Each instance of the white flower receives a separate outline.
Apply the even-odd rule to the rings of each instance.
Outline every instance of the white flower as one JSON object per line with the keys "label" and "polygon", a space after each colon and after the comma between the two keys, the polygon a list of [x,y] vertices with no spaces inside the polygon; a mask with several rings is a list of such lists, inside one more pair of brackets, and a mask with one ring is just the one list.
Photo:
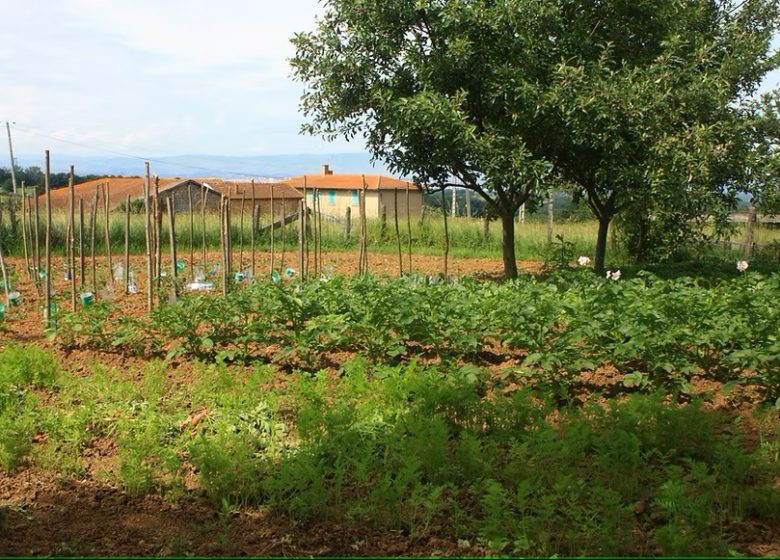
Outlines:
{"label": "white flower", "polygon": [[616,281],[620,279],[621,275],[621,271],[620,270],[612,271],[607,270],[606,273],[606,279]]}
{"label": "white flower", "polygon": [[746,260],[741,260],[737,262],[736,267],[739,272],[743,272],[748,268],[749,264]]}
{"label": "white flower", "polygon": [[589,257],[585,256],[580,256],[577,260],[578,265],[583,267],[589,265],[591,261]]}

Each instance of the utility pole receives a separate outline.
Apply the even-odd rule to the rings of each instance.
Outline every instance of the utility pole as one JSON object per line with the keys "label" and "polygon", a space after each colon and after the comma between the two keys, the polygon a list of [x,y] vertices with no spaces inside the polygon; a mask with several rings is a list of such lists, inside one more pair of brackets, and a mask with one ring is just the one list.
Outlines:
{"label": "utility pole", "polygon": [[13,192],[14,196],[17,192],[17,187],[15,175],[15,162],[13,152],[12,142],[10,128],[10,123],[6,120],[6,126],[8,138],[11,166],[11,175]]}

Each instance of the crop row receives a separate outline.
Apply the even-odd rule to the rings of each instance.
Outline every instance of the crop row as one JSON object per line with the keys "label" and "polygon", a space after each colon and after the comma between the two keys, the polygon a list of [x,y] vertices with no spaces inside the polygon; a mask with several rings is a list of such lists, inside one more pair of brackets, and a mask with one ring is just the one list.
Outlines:
{"label": "crop row", "polygon": [[708,375],[724,382],[753,382],[764,388],[767,399],[780,397],[780,342],[776,325],[780,324],[780,309],[773,303],[780,290],[780,276],[753,273],[707,283],[689,278],[665,280],[648,273],[617,281],[598,278],[584,270],[561,271],[546,278],[525,277],[506,283],[486,283],[464,278],[446,284],[435,278],[334,277],[303,283],[256,282],[223,296],[189,295],[155,309],[149,317],[131,318],[102,303],[61,318],[56,336],[64,347],[80,346],[145,355],[187,356],[245,361],[264,360],[313,371],[328,364],[328,355],[337,352],[361,353],[374,363],[398,363],[414,356],[476,363],[515,360],[520,371],[565,391],[579,372],[610,366],[625,376],[624,385],[640,389],[657,387],[686,392],[692,375]]}

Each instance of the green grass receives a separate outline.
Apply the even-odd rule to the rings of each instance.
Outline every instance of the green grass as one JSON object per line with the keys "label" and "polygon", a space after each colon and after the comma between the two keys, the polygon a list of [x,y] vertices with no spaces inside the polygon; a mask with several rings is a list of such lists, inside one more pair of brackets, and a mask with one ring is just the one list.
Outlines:
{"label": "green grass", "polygon": [[[597,227],[596,220],[556,221],[553,236],[562,236],[552,243],[548,242],[546,221],[538,219],[528,219],[524,224],[516,223],[516,254],[518,259],[555,261],[560,258],[562,249],[566,256],[594,255]],[[451,255],[501,258],[501,223],[492,221],[485,238],[482,219],[459,217],[448,219]],[[411,221],[411,233],[413,252],[423,254],[442,254],[444,246],[444,224],[441,216],[431,211],[421,223],[416,215]],[[358,250],[358,220],[353,220],[351,236],[345,239],[344,225],[326,221],[322,222],[322,242],[324,250]],[[393,219],[389,218],[383,230],[380,219],[370,219],[367,225],[369,250],[395,253],[397,247]],[[757,258],[777,262],[780,257],[780,229],[758,225],[753,238],[759,247]],[[64,255],[68,219],[65,211],[54,211],[52,226],[52,247],[55,255]],[[144,253],[146,249],[144,233],[144,215],[132,214],[130,225],[130,248],[132,253]],[[113,254],[124,252],[124,214],[112,213],[110,224],[110,236]],[[181,213],[177,215],[177,247],[182,256],[189,252],[190,223],[188,214]],[[206,245],[209,249],[218,249],[220,242],[220,225],[217,215],[207,214],[205,223]],[[7,223],[0,230],[7,253],[21,255],[23,250],[20,237],[12,238]],[[744,256],[744,249],[740,247],[730,250],[720,245],[712,245],[708,250],[714,255],[731,258]],[[105,253],[104,217],[98,216],[95,240],[97,255]],[[193,240],[196,254],[202,248],[203,228],[200,213],[194,219]],[[288,250],[295,250],[298,242],[297,222],[286,226],[285,241]],[[234,213],[231,232],[234,249],[238,250],[241,242],[240,217]],[[619,244],[608,249],[610,262],[628,262],[627,256]],[[409,239],[406,218],[399,221],[402,250],[407,252]],[[270,249],[270,231],[257,233],[256,246],[262,249]],[[251,220],[247,212],[244,220],[243,241],[245,248],[250,248]],[[167,250],[169,237],[167,220],[164,216],[162,227],[162,247]],[[85,254],[89,255],[91,235],[87,224],[84,241]],[[744,237],[744,228],[737,227],[731,241],[740,242]],[[277,249],[281,247],[281,230],[275,232]],[[690,255],[694,260],[700,251],[692,249]],[[42,248],[44,234],[42,226],[39,238]],[[261,226],[269,220],[264,216],[261,220]]]}

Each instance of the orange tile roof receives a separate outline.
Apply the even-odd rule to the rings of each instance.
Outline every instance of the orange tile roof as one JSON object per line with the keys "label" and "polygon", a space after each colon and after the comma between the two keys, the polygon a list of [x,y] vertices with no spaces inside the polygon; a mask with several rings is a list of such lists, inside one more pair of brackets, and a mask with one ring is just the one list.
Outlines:
{"label": "orange tile roof", "polygon": [[305,180],[306,188],[349,189],[362,189],[364,177],[368,190],[404,189],[408,186],[412,189],[419,188],[412,181],[379,174],[344,174],[334,173],[330,174],[315,173],[283,179],[285,182],[299,189],[303,188]]}

